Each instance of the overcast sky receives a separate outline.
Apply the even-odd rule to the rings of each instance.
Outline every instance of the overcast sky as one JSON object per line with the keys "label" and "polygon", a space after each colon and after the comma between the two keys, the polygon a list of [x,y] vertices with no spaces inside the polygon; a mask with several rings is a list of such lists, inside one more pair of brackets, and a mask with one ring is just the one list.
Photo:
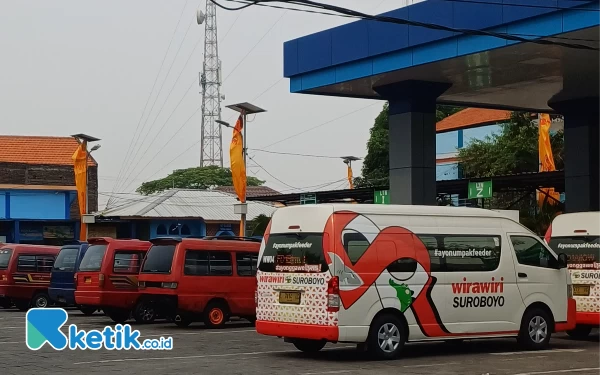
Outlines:
{"label": "overcast sky", "polygon": [[[100,208],[112,192],[130,144],[137,137],[137,144],[129,156],[134,160],[125,166],[126,181],[120,178],[120,191],[132,192],[144,181],[164,177],[174,169],[198,166],[200,157],[200,103],[198,73],[202,67],[204,28],[195,22],[196,8],[206,6],[203,0],[0,0],[0,48],[1,52],[0,71],[1,132],[6,134],[67,136],[74,133],[86,133],[101,139],[102,148],[93,154],[99,163]],[[339,156],[344,155],[365,156],[369,131],[384,102],[293,94],[289,93],[289,79],[283,79],[283,43],[288,40],[349,22],[343,18],[256,7],[238,12],[218,10],[219,52],[223,68],[225,105],[251,100],[273,86],[253,103],[268,110],[248,124],[248,148],[260,148],[365,107],[360,111],[269,147],[270,151]],[[345,165],[339,160],[277,155],[260,152],[249,152],[264,169],[249,160],[249,173],[267,181],[266,185],[283,192],[290,192],[292,187],[302,188],[341,180],[346,176]],[[329,2],[370,13],[379,13],[406,5],[406,0],[335,0]],[[183,14],[137,134],[143,128],[144,134],[136,135],[136,128],[183,9]],[[223,135],[225,167],[229,165],[228,153],[231,130],[226,128]],[[236,119],[233,111],[223,108],[223,119],[233,123]],[[347,187],[342,180],[326,187],[331,189]],[[355,176],[359,174],[362,164],[354,163]]]}

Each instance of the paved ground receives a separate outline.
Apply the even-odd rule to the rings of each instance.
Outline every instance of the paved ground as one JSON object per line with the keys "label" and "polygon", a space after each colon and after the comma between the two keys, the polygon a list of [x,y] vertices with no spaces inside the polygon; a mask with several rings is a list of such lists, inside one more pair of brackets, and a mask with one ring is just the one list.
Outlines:
{"label": "paved ground", "polygon": [[[36,352],[28,350],[24,342],[25,314],[14,310],[0,310],[0,374],[27,375],[49,370],[53,374],[104,374],[121,372],[129,375],[138,374],[274,374],[307,375],[346,374],[351,375],[384,374],[477,374],[529,375],[556,374],[600,374],[599,339],[597,333],[585,341],[575,341],[562,334],[553,337],[550,350],[537,352],[519,352],[513,339],[485,341],[467,341],[462,344],[430,343],[409,345],[405,349],[404,359],[387,362],[373,362],[356,352],[352,346],[342,344],[329,346],[318,355],[310,356],[297,352],[293,346],[278,339],[257,335],[250,325],[238,322],[223,330],[208,330],[198,323],[184,329],[177,328],[173,323],[160,323],[135,327],[141,330],[143,338],[153,338],[171,335],[174,339],[174,349],[170,351],[69,351],[56,352],[46,347]],[[71,311],[69,323],[74,323],[83,329],[101,329],[112,322],[107,318],[99,314],[87,318],[77,311]]]}

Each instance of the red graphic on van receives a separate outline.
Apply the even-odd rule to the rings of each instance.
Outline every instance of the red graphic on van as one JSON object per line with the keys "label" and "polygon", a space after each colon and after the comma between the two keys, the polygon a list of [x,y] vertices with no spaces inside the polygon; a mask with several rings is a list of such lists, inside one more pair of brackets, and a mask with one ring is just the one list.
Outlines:
{"label": "red graphic on van", "polygon": [[335,270],[336,276],[340,277],[340,299],[345,309],[349,308],[366,293],[385,270],[397,260],[406,258],[415,260],[422,268],[428,277],[420,293],[414,297],[410,306],[420,328],[426,336],[433,337],[448,336],[453,335],[444,327],[431,297],[431,292],[437,280],[431,273],[430,256],[425,246],[419,238],[410,231],[402,227],[392,226],[381,229],[365,216],[349,211],[335,213],[335,218],[327,222],[325,233],[334,233],[335,249],[344,249],[344,236],[357,236],[364,242],[365,238],[369,243],[369,247],[353,263],[345,250],[328,253],[326,246],[325,254],[328,264],[336,263]]}

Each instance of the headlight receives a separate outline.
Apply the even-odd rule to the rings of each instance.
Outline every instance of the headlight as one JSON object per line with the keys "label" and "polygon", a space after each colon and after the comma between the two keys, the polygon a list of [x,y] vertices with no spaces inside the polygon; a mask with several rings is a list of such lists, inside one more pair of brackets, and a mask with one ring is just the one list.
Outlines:
{"label": "headlight", "polygon": [[164,282],[161,284],[162,288],[172,289],[176,289],[178,284],[175,282]]}

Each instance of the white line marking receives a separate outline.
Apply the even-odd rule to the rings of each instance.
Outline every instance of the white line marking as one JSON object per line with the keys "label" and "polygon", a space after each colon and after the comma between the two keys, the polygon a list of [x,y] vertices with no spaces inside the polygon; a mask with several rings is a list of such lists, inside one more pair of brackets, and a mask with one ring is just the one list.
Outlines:
{"label": "white line marking", "polygon": [[339,370],[335,371],[333,371],[317,372],[303,373],[300,375],[316,375],[335,374],[339,374],[352,372],[354,370]]}
{"label": "white line marking", "polygon": [[143,337],[167,337],[171,336],[188,335],[212,334],[238,333],[249,332],[257,332],[254,330],[230,330],[226,331],[211,331],[189,332],[183,332],[179,333],[175,332],[175,333],[166,332],[163,334],[144,335],[142,334]]}
{"label": "white line marking", "polygon": [[20,344],[25,342],[0,342],[0,345],[5,344]]}
{"label": "white line marking", "polygon": [[[269,354],[298,353],[298,350],[282,350],[280,351],[271,351],[255,352],[235,353],[217,354],[207,355],[184,356],[164,357],[153,357],[131,358],[104,360],[81,362],[76,362],[72,365],[81,365],[105,363],[125,362],[136,361],[166,360],[198,359],[207,358],[214,358],[240,356],[251,356]],[[335,347],[323,349],[324,350],[330,350],[348,348],[353,348],[356,346],[344,346],[340,347]]]}
{"label": "white line marking", "polygon": [[573,353],[585,351],[585,349],[553,349],[549,350],[541,350],[533,352],[522,351],[516,352],[489,353],[492,355],[504,356],[517,355],[539,354],[542,353],[553,353],[568,352]]}
{"label": "white line marking", "polygon": [[[525,359],[530,360],[533,359],[546,358],[549,356],[534,356],[532,357],[526,357]],[[521,360],[525,358],[522,357],[520,358],[513,358],[503,359],[500,361],[510,361]]]}
{"label": "white line marking", "polygon": [[600,370],[600,366],[595,368],[581,368],[575,369],[555,370],[544,371],[514,374],[517,375],[529,375],[546,374],[561,373],[578,372],[587,371]]}
{"label": "white line marking", "polygon": [[448,363],[430,364],[414,365],[410,365],[402,366],[405,368],[415,368],[424,367],[443,366],[460,364],[457,362],[452,362]]}
{"label": "white line marking", "polygon": [[15,326],[3,327],[0,326],[1,329],[22,329],[25,327],[23,326],[17,326],[19,327]]}

